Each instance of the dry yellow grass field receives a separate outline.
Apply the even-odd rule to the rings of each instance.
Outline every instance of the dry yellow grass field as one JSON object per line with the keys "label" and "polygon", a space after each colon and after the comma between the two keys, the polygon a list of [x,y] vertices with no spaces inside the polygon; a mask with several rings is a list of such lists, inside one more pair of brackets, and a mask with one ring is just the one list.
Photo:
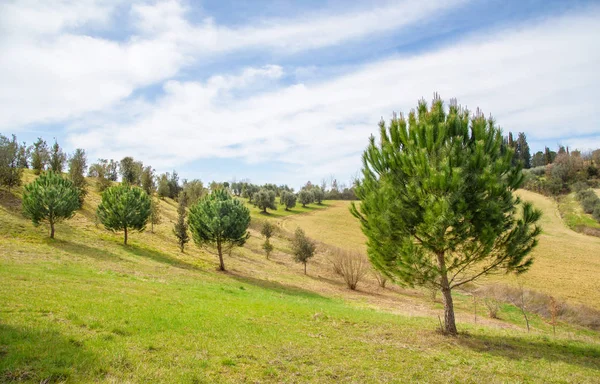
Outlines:
{"label": "dry yellow grass field", "polygon": [[[527,288],[556,296],[572,303],[582,304],[600,309],[600,238],[589,236],[575,232],[565,226],[560,216],[555,202],[551,199],[529,191],[519,190],[518,195],[524,200],[530,201],[544,213],[541,220],[543,230],[538,247],[532,252],[535,259],[532,269],[519,278]],[[356,219],[351,214],[348,208],[351,203],[344,201],[333,201],[329,209],[304,215],[291,216],[282,221],[282,226],[289,231],[293,230],[298,226],[304,229],[308,235],[320,241],[344,248],[365,250],[365,238]],[[498,281],[507,284],[517,284],[516,278],[511,276],[494,276],[479,281],[480,285]]]}

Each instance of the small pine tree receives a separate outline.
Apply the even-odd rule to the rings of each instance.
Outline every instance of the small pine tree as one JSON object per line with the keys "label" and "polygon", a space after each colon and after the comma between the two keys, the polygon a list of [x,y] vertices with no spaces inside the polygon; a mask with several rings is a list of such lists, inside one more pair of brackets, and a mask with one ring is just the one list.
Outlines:
{"label": "small pine tree", "polygon": [[151,210],[150,217],[151,229],[151,233],[154,233],[154,225],[158,225],[162,222],[160,204],[158,200],[154,198],[151,198]]}
{"label": "small pine tree", "polygon": [[195,205],[190,208],[189,217],[189,226],[193,236],[194,242],[199,246],[207,246],[216,247],[219,260],[219,269],[224,271],[225,269],[223,258],[223,252],[228,252],[235,246],[242,246],[249,237],[248,229],[250,222],[250,213],[247,207],[240,200],[232,198],[225,189],[220,189],[200,199]]}
{"label": "small pine tree", "polygon": [[307,275],[307,264],[308,260],[314,256],[316,250],[316,246],[315,242],[310,239],[306,236],[304,232],[301,228],[297,228],[295,232],[294,237],[292,241],[292,246],[294,258],[295,262],[300,262],[304,264],[304,274]]}
{"label": "small pine tree", "polygon": [[187,212],[186,214],[186,209],[187,201],[186,196],[183,192],[179,197],[178,213],[178,217],[177,221],[174,226],[173,231],[174,234],[177,238],[179,247],[181,252],[185,252],[184,251],[185,244],[189,242],[188,228],[188,224],[186,220]]}
{"label": "small pine tree", "polygon": [[42,138],[38,138],[31,149],[31,164],[35,174],[38,175],[43,171],[44,171],[49,160],[49,154],[47,144]]}
{"label": "small pine tree", "polygon": [[83,149],[77,149],[74,153],[70,158],[68,162],[69,168],[68,172],[68,176],[74,186],[78,191],[79,195],[80,209],[83,205],[84,200],[87,193],[87,185],[85,177],[85,171],[87,167],[87,160],[85,152]]}
{"label": "small pine tree", "polygon": [[55,224],[63,220],[71,218],[79,207],[79,193],[70,180],[64,179],[58,174],[51,171],[41,175],[33,182],[25,186],[22,203],[24,217],[30,218],[35,226],[39,225],[42,221],[47,221],[50,226],[50,238],[54,238],[55,228]]}
{"label": "small pine tree", "polygon": [[50,161],[49,166],[52,171],[58,173],[62,173],[67,159],[66,156],[55,139],[55,143],[53,145],[51,149],[50,156]]}
{"label": "small pine tree", "polygon": [[273,246],[270,242],[270,239],[273,235],[275,230],[275,226],[271,223],[269,221],[265,221],[261,229],[261,234],[265,237],[265,241],[262,247],[266,254],[267,258],[268,259],[274,247]]}
{"label": "small pine tree", "polygon": [[102,194],[102,200],[97,209],[97,216],[106,229],[113,231],[124,231],[124,244],[127,245],[128,235],[128,230],[136,230],[140,232],[144,230],[151,211],[151,198],[140,188],[127,185],[117,185],[106,189]]}

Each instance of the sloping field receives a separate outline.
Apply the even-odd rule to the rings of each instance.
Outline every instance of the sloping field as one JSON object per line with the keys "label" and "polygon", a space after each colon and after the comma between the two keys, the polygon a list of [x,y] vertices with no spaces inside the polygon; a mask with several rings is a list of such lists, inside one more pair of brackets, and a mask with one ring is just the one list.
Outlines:
{"label": "sloping field", "polygon": [[[366,383],[375,382],[560,382],[595,383],[600,377],[600,335],[561,323],[556,336],[552,336],[551,327],[532,315],[533,332],[528,335],[515,308],[503,305],[500,320],[486,320],[480,307],[478,323],[474,323],[468,297],[456,294],[460,336],[450,339],[435,332],[441,304],[424,300],[421,294],[397,289],[380,290],[371,282],[361,285],[359,292],[350,291],[330,272],[324,255],[319,254],[309,264],[307,277],[292,260],[287,239],[275,238],[275,253],[268,261],[259,247],[262,241],[254,230],[248,244],[225,259],[228,273],[216,272],[216,256],[189,244],[184,254],[180,253],[171,233],[176,207],[172,200],[161,201],[164,219],[154,232],[132,233],[129,246],[123,246],[121,235],[108,232],[94,222],[94,211],[100,197],[92,191],[83,209],[73,219],[57,226],[56,240],[48,240],[46,227],[34,227],[20,215],[20,191],[0,191],[0,382],[53,383],[109,383],[332,382]],[[287,216],[285,225],[315,217],[345,217],[345,204],[337,202],[315,214]],[[327,239],[356,243],[357,226],[349,222],[339,228],[342,234]],[[315,227],[307,226],[308,233],[316,237]],[[326,233],[327,224],[319,229]]]}
{"label": "sloping field", "polygon": [[[600,238],[589,236],[575,232],[566,227],[561,219],[554,201],[544,196],[520,189],[517,194],[524,200],[531,201],[535,206],[543,211],[541,222],[543,229],[539,244],[533,253],[535,261],[530,271],[520,278],[526,287],[559,297],[570,302],[582,304],[600,309]],[[292,230],[299,226],[315,239],[344,248],[353,248],[365,250],[364,242],[365,238],[360,229],[359,223],[349,212],[349,202],[337,201],[331,203],[331,207],[324,211],[318,211],[310,214],[291,216],[282,221],[283,228]],[[480,280],[481,283],[499,281],[508,284],[516,284],[516,278],[508,276]]]}

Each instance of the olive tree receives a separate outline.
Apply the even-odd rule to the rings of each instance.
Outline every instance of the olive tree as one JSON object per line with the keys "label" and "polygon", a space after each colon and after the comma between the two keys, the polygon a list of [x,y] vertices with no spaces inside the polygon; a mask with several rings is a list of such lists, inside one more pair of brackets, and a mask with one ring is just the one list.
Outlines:
{"label": "olive tree", "polygon": [[303,189],[298,194],[298,199],[304,208],[308,204],[312,203],[314,200],[314,195],[311,190]]}
{"label": "olive tree", "polygon": [[199,246],[208,246],[212,248],[216,248],[219,259],[219,269],[224,271],[225,267],[223,259],[223,252],[228,252],[235,246],[242,246],[249,237],[248,229],[250,222],[250,213],[247,207],[240,200],[232,198],[226,190],[222,189],[218,189],[209,195],[203,197],[194,205],[190,208],[188,221],[193,240]]}
{"label": "olive tree", "polygon": [[127,245],[128,237],[128,232],[131,230],[143,231],[150,216],[151,212],[151,198],[147,195],[143,189],[124,184],[107,188],[102,194],[102,199],[97,209],[97,215],[101,223],[109,230],[114,232],[123,230],[124,234],[124,244]]}
{"label": "olive tree", "polygon": [[485,275],[495,272],[520,274],[528,270],[533,261],[529,254],[536,245],[541,229],[537,224],[542,212],[534,209],[530,203],[522,203],[513,193],[523,182],[522,164],[512,165],[513,151],[504,144],[501,131],[491,117],[487,120],[479,110],[473,117],[453,100],[448,110],[444,109],[442,101],[436,97],[429,109],[425,101],[419,101],[417,111],[411,111],[407,118],[394,116],[389,126],[380,122],[380,138],[377,142],[372,135],[363,156],[362,180],[357,182],[356,191],[361,205],[351,205],[351,211],[359,220],[367,241],[368,255],[373,266],[401,284],[434,287],[442,291],[445,310],[445,334],[457,334],[452,297],[452,290]]}
{"label": "olive tree", "polygon": [[41,175],[33,182],[25,186],[22,201],[22,207],[24,216],[32,220],[33,224],[36,226],[45,221],[49,223],[50,227],[50,238],[54,238],[55,230],[55,224],[61,221],[72,218],[79,206],[79,193],[77,189],[70,180],[64,179],[57,173],[50,171]]}
{"label": "olive tree", "polygon": [[275,201],[276,195],[274,191],[265,189],[262,189],[255,193],[253,197],[253,201],[254,205],[261,209],[265,213],[267,213],[267,209],[271,209],[276,210],[277,208]]}
{"label": "olive tree", "polygon": [[285,191],[285,190],[281,192],[280,200],[280,204],[284,205],[285,207],[286,212],[290,209],[295,207],[297,199],[295,194],[293,192],[287,191]]}
{"label": "olive tree", "polygon": [[264,242],[262,247],[266,254],[267,258],[268,259],[270,255],[274,248],[272,244],[270,243],[270,239],[273,235],[275,230],[275,226],[270,222],[269,221],[265,221],[262,226],[261,231],[261,235],[265,237],[265,242]]}

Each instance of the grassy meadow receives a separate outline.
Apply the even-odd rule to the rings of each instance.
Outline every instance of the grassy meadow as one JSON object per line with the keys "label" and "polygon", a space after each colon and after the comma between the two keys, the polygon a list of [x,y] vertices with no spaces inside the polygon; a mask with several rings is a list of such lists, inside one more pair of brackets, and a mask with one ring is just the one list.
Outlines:
{"label": "grassy meadow", "polygon": [[[94,221],[94,211],[100,199],[92,187],[84,207],[73,219],[57,225],[55,240],[49,240],[46,226],[34,227],[20,214],[20,189],[0,192],[0,382],[53,383],[240,383],[288,383],[455,382],[459,383],[554,382],[593,383],[600,381],[600,333],[561,322],[555,336],[546,320],[531,314],[532,331],[527,333],[518,309],[510,305],[501,305],[499,320],[488,319],[481,304],[475,312],[472,299],[467,292],[455,294],[459,337],[444,337],[436,331],[443,305],[420,290],[395,287],[380,289],[370,274],[353,292],[332,272],[325,253],[321,252],[308,264],[308,276],[291,258],[289,241],[283,236],[274,237],[275,250],[268,261],[261,249],[262,239],[254,228],[247,244],[224,259],[228,272],[216,272],[217,258],[212,252],[188,243],[185,253],[180,253],[171,231],[176,215],[176,202],[166,199],[160,202],[164,221],[153,232],[131,233],[129,246],[122,245],[122,235],[108,232]],[[553,201],[524,191],[522,195],[544,210],[544,234],[536,251],[536,263],[524,279],[528,287],[552,291],[566,299],[599,307],[600,240],[573,232],[563,225]],[[347,210],[348,202],[328,201],[322,206],[299,207],[288,213],[280,209],[265,216],[251,206],[253,220],[268,218],[287,231],[299,226],[320,242],[346,248],[364,246],[361,231]],[[34,178],[27,172],[25,182]]]}

